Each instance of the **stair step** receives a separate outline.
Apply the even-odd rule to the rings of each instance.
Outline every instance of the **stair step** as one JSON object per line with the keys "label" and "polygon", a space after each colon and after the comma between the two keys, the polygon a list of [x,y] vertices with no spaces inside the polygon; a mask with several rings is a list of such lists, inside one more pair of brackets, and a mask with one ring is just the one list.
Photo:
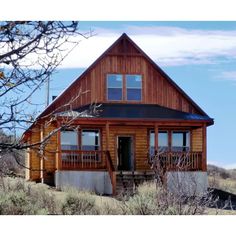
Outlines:
{"label": "stair step", "polygon": [[136,171],[132,172],[126,171],[121,171],[116,173],[116,190],[117,194],[134,193],[135,188],[140,184],[146,181],[149,181],[154,179],[154,172],[143,172],[145,171],[140,172]]}

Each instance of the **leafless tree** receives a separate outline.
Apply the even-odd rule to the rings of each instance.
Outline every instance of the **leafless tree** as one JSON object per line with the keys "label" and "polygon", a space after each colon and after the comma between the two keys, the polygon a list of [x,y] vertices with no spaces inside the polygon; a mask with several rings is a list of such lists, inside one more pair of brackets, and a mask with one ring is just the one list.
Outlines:
{"label": "leafless tree", "polygon": [[32,107],[36,105],[31,103],[31,98],[35,92],[46,82],[69,53],[77,46],[81,39],[86,39],[92,36],[92,31],[84,32],[79,29],[79,23],[76,21],[69,21],[65,22],[59,21],[5,21],[0,23],[0,108],[0,127],[1,131],[8,136],[15,137],[10,139],[0,139],[0,154],[2,158],[7,153],[17,150],[26,149],[28,145],[23,145],[18,142],[16,133],[29,127],[35,120],[37,113]]}
{"label": "leafless tree", "polygon": [[[211,189],[204,192],[199,192],[199,188],[201,184],[196,177],[192,171],[187,174],[186,170],[191,170],[193,164],[193,160],[189,152],[175,152],[171,153],[161,149],[157,152],[151,156],[150,161],[151,167],[155,174],[156,185],[156,189],[159,190],[157,198],[157,201],[159,205],[159,209],[161,212],[174,206],[175,214],[204,214],[204,213],[208,207],[212,207],[216,209],[216,214],[218,214],[219,197],[215,196],[214,195]],[[221,209],[232,208],[232,204],[229,198],[221,207]],[[171,191],[167,187],[167,171],[168,173],[168,177],[171,182]]]}

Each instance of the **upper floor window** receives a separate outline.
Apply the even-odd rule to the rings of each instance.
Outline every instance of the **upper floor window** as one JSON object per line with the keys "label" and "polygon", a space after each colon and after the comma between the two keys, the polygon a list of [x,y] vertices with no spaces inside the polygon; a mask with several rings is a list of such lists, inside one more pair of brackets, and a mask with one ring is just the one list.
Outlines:
{"label": "upper floor window", "polygon": [[141,101],[142,89],[142,79],[141,75],[126,75],[126,96],[127,100],[132,101]]}
{"label": "upper floor window", "polygon": [[140,75],[133,75],[129,74],[125,75],[117,74],[108,74],[107,77],[107,100],[112,101],[119,101],[123,100],[130,101],[141,101],[142,99],[142,76]]}
{"label": "upper floor window", "polygon": [[107,77],[107,99],[109,100],[118,101],[122,100],[123,94],[123,82],[122,75],[118,74],[108,74]]}

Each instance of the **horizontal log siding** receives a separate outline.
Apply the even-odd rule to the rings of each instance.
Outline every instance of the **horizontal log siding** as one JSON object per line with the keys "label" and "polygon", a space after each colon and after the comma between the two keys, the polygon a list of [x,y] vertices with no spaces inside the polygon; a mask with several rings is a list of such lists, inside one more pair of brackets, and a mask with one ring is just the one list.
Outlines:
{"label": "horizontal log siding", "polygon": [[[56,134],[52,135],[47,143],[45,147],[45,151],[44,153],[45,157],[44,162],[44,167],[46,171],[47,172],[51,172],[55,170],[56,166],[56,162],[57,144],[57,132]],[[44,128],[43,137],[44,138],[51,132],[57,128],[55,124],[50,124]]]}
{"label": "horizontal log siding", "polygon": [[[36,147],[31,148],[29,152],[29,158],[30,158],[29,162],[30,166],[29,166],[31,170],[29,171],[28,175],[30,180],[33,180],[38,181],[40,178],[40,170],[39,172],[40,166],[40,157],[37,151],[38,146],[34,146]],[[40,141],[40,130],[38,126],[34,127],[36,128],[33,128],[31,133],[30,140],[30,144],[32,144],[36,143]]]}
{"label": "horizontal log siding", "polygon": [[25,166],[27,167],[25,170],[25,176],[26,180],[30,180],[30,170],[28,168],[30,168],[31,164],[30,163],[30,149],[28,148],[25,154]]}
{"label": "horizontal log siding", "polygon": [[202,151],[202,128],[197,128],[199,129],[193,129],[192,132],[192,151],[194,152],[198,152]]}
{"label": "horizontal log siding", "polygon": [[[145,127],[133,126],[110,126],[109,129],[109,149],[111,156],[112,162],[116,169],[117,165],[117,149],[116,151],[117,145],[117,136],[120,135],[132,135],[134,138],[134,157],[135,169],[138,170],[145,170],[150,169],[147,158],[148,145],[147,142],[147,128]],[[106,148],[106,134],[105,127],[102,132],[103,148],[104,151]]]}
{"label": "horizontal log siding", "polygon": [[[39,170],[41,169],[40,164],[40,156],[38,152],[38,146],[35,148],[30,148],[30,151],[26,154],[29,158],[26,158],[26,164],[30,169],[31,170],[26,170],[26,178],[30,180],[39,181],[40,179],[40,172]],[[45,176],[46,176],[48,172],[54,172],[55,170],[55,160],[57,149],[57,135],[55,134],[50,138],[45,147],[44,155],[45,157],[44,162]],[[30,138],[30,142],[31,144],[36,143],[40,141],[40,129],[39,127],[35,127],[32,131]],[[44,127],[43,134],[43,138],[45,138],[50,132],[56,128],[56,126],[51,124],[50,126]]]}

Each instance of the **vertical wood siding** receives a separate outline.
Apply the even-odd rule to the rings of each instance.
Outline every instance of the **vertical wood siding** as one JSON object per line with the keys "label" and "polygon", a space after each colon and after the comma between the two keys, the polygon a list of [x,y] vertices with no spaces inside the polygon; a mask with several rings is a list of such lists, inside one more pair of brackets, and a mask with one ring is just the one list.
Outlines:
{"label": "vertical wood siding", "polygon": [[193,113],[199,113],[191,103],[171,84],[162,76],[146,58],[137,53],[135,48],[128,48],[126,53],[136,53],[131,56],[131,54],[127,54],[128,56],[118,54],[116,55],[112,53],[119,53],[119,46],[105,56],[91,69],[78,80],[65,92],[63,96],[59,97],[55,103],[51,105],[51,111],[55,110],[56,108],[61,107],[79,94],[79,91],[82,91],[81,96],[73,102],[72,107],[74,108],[96,102],[98,103],[105,102],[110,102],[106,100],[106,75],[110,73],[129,74],[141,74],[143,79],[142,84],[142,101],[139,103],[146,104],[156,104],[181,111]]}

